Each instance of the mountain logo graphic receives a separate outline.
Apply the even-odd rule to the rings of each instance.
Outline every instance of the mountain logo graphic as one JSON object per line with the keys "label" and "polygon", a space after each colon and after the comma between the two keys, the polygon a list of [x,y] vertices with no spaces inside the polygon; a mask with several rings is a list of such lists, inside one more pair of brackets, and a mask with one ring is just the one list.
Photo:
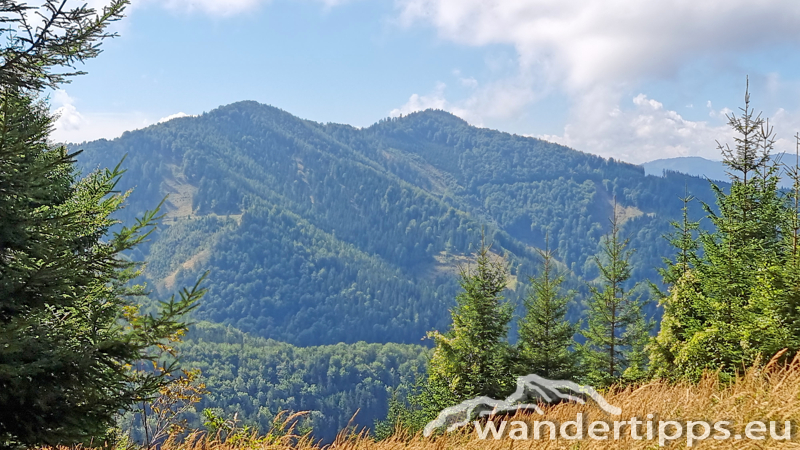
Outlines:
{"label": "mountain logo graphic", "polygon": [[430,436],[434,431],[444,429],[450,432],[467,425],[473,420],[484,417],[500,414],[513,414],[518,411],[532,411],[538,414],[544,414],[538,404],[543,403],[553,404],[568,401],[585,404],[586,398],[590,398],[596,402],[599,407],[609,414],[617,416],[621,414],[621,409],[608,403],[594,388],[563,380],[549,380],[537,375],[530,375],[517,377],[517,387],[514,393],[504,400],[497,400],[486,396],[482,396],[467,400],[457,405],[442,410],[435,419],[429,422],[425,427],[423,433],[426,437]]}

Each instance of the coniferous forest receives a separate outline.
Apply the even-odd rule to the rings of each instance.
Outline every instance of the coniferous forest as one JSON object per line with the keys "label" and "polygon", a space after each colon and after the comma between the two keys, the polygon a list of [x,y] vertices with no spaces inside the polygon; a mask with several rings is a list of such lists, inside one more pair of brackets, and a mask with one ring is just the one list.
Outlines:
{"label": "coniferous forest", "polygon": [[[45,93],[79,74],[74,65],[97,56],[109,24],[122,18],[127,2],[116,0],[100,12],[79,5],[68,11],[50,0],[42,10],[48,26],[10,34],[0,66],[0,446],[5,448],[123,442],[153,445],[196,428],[218,433],[265,431],[298,412],[298,430],[329,443],[345,426],[367,427],[374,438],[386,438],[401,429],[416,433],[442,409],[479,395],[503,398],[515,389],[515,376],[531,374],[580,382],[611,391],[656,380],[696,382],[712,371],[725,383],[774,356],[787,363],[800,348],[800,168],[774,158],[774,134],[746,97],[743,108],[728,117],[737,139],[719,148],[731,178],[723,184],[674,172],[652,177],[641,167],[540,140],[476,127],[444,111],[428,110],[381,121],[365,128],[304,120],[274,107],[247,100],[125,133],[117,139],[61,145],[50,138],[54,121]],[[4,23],[25,28],[33,9],[14,2],[4,5]]]}
{"label": "coniferous forest", "polygon": [[[306,347],[360,342],[409,344],[421,350],[435,345],[428,332],[447,331],[459,291],[460,271],[480,249],[482,230],[491,254],[504,257],[508,280],[502,292],[515,316],[523,316],[532,278],[542,272],[540,249],[549,248],[553,276],[563,276],[561,290],[575,292],[563,306],[565,319],[576,326],[587,318],[594,281],[601,281],[603,272],[594,259],[603,253],[603,237],[616,226],[618,239],[629,241],[629,275],[620,285],[640,301],[642,320],[651,321],[661,314],[646,280],[659,281],[658,271],[672,247],[662,236],[671,232],[670,221],[680,220],[686,189],[713,203],[712,190],[707,181],[671,172],[665,177],[645,176],[641,167],[598,157],[539,140],[475,128],[443,111],[428,111],[381,122],[366,129],[304,121],[269,106],[244,101],[195,117],[183,118],[125,134],[115,141],[96,141],[69,148],[84,151],[77,160],[84,173],[123,160],[120,190],[132,190],[126,208],[118,214],[122,221],[132,220],[165,197],[162,224],[132,257],[148,262],[143,276],[153,291],[165,296],[177,287],[191,285],[207,270],[206,293],[192,318],[226,325],[249,335]],[[216,394],[216,407],[254,423],[268,423],[280,402],[257,409],[259,388]],[[381,418],[399,384],[386,383],[374,409],[361,408],[357,422],[367,426]],[[328,407],[322,415],[338,414],[339,420],[323,427],[319,419],[312,419],[321,435],[331,439],[358,408],[354,404],[344,411]],[[183,360],[189,366],[205,363],[211,356],[190,351]],[[508,320],[509,338],[516,341],[518,321]],[[400,390],[404,392],[415,382],[409,374]],[[703,214],[700,203],[690,204],[693,215]],[[399,371],[399,362],[384,369]],[[185,345],[192,346],[191,332]]]}

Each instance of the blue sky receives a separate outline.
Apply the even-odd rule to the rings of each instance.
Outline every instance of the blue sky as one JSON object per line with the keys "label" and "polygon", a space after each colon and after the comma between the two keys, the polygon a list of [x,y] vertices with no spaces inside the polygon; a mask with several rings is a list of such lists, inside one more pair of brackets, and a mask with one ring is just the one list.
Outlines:
{"label": "blue sky", "polygon": [[349,0],[134,0],[126,18],[115,27],[121,36],[103,44],[104,52],[82,68],[90,72],[51,94],[51,103],[60,116],[54,138],[72,142],[119,136],[123,131],[144,127],[176,114],[199,114],[238,100],[256,100],[315,121],[367,126],[385,117],[427,108],[446,109],[475,125],[547,139],[581,150],[638,163],[664,157],[697,156],[718,159],[715,140],[730,140],[724,114],[742,105],[746,76],[750,77],[753,105],[773,119],[780,149],[794,150],[793,135],[800,127],[800,2],[783,0],[746,1],[740,0],[663,0],[655,3],[638,0]]}

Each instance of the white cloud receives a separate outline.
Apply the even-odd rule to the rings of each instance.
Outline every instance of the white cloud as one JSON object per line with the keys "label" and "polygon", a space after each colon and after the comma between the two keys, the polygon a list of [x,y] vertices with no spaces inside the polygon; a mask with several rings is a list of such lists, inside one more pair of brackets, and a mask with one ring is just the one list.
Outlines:
{"label": "white cloud", "polygon": [[788,111],[780,107],[776,112],[769,116],[769,126],[773,128],[776,136],[775,148],[779,151],[794,154],[797,148],[797,141],[795,136],[800,130],[800,112],[796,111]]}
{"label": "white cloud", "polygon": [[432,24],[443,38],[469,45],[510,44],[516,48],[523,66],[548,65],[569,89],[580,89],[599,83],[636,81],[639,77],[669,75],[680,69],[688,60],[707,55],[713,56],[762,48],[776,42],[794,43],[800,36],[800,27],[795,26],[800,18],[800,2],[793,0],[764,0],[756,4],[749,0],[669,0],[654,2],[635,0],[607,0],[600,2],[593,0],[501,0],[490,2],[483,0],[397,0],[402,23],[426,22]]}
{"label": "white cloud", "polygon": [[323,3],[326,7],[330,8],[342,5],[348,3],[355,0],[315,0]]}
{"label": "white cloud", "polygon": [[[727,116],[735,112],[727,108],[715,110],[711,102],[707,102],[709,120],[689,120],[677,112],[666,108],[661,102],[641,94],[621,100],[612,89],[597,88],[577,99],[563,133],[559,135],[541,135],[535,136],[543,139],[604,156],[617,158],[634,163],[640,163],[656,159],[683,156],[698,156],[719,161],[721,157],[716,142],[733,145],[734,132],[729,126]],[[780,109],[761,117],[769,117],[769,124],[776,133],[775,151],[795,153],[794,130],[800,130],[800,113]]]}
{"label": "white cloud", "polygon": [[165,0],[167,1],[157,3],[167,8],[176,11],[192,13],[198,11],[216,17],[224,17],[231,16],[253,10],[262,3],[266,3],[268,0]]}
{"label": "white cloud", "polygon": [[[638,162],[661,157],[696,155],[717,158],[714,141],[728,136],[725,117],[729,109],[714,110],[709,103],[709,121],[690,121],[645,95],[623,97],[622,93],[640,88],[643,80],[672,79],[686,66],[702,59],[736,64],[736,57],[784,43],[792,45],[800,38],[800,3],[795,0],[766,0],[756,3],[749,0],[667,0],[655,2],[636,0],[496,0],[395,0],[399,10],[400,22],[407,26],[417,23],[433,25],[441,38],[465,45],[478,46],[505,44],[513,46],[517,55],[516,66],[510,69],[505,61],[505,78],[484,84],[465,101],[453,101],[441,96],[438,102],[465,110],[463,117],[512,117],[551,91],[563,92],[571,102],[570,117],[562,134],[544,136],[577,149]],[[777,74],[767,74],[765,84],[769,92],[777,90],[781,80]],[[800,122],[784,111],[780,120],[787,124]],[[498,61],[486,61],[490,71]]]}
{"label": "white cloud", "polygon": [[74,105],[74,99],[67,94],[65,90],[59,89],[54,92],[52,99],[53,105],[58,105],[55,111],[57,118],[55,125],[57,130],[71,131],[78,130],[85,121],[85,118],[79,113]]}
{"label": "white cloud", "polygon": [[165,117],[163,117],[156,122],[160,123],[169,121],[173,119],[185,117],[195,117],[197,116],[187,114],[183,112],[179,112]]}
{"label": "white cloud", "polygon": [[534,88],[535,83],[529,75],[521,74],[502,78],[488,83],[475,90],[469,98],[464,101],[464,108],[471,112],[473,116],[482,119],[505,119],[512,118],[520,114],[527,105],[541,97],[541,92],[537,92]]}
{"label": "white cloud", "polygon": [[194,116],[181,112],[154,120],[149,116],[139,112],[117,113],[81,113],[76,106],[77,100],[69,95],[66,91],[58,89],[51,96],[51,103],[58,118],[55,123],[55,129],[52,135],[53,139],[58,142],[70,142],[77,143],[105,138],[112,139],[120,136],[126,131],[130,131],[182,117],[194,117]]}
{"label": "white cloud", "polygon": [[448,111],[466,120],[474,125],[482,126],[486,119],[507,119],[519,115],[526,106],[543,94],[533,89],[534,84],[529,75],[515,75],[503,78],[482,85],[473,77],[461,77],[460,72],[454,72],[460,84],[472,90],[469,97],[455,102],[449,101],[445,96],[446,84],[439,82],[433,92],[427,95],[413,94],[404,105],[391,111],[390,116],[395,117],[400,114],[427,109],[440,109]]}
{"label": "white cloud", "polygon": [[399,108],[396,108],[389,112],[390,117],[397,117],[401,115],[406,115],[413,112],[429,109],[438,109],[448,111],[467,120],[470,115],[468,111],[451,104],[445,99],[444,92],[446,88],[446,84],[439,82],[433,93],[426,95],[412,94],[407,102]]}
{"label": "white cloud", "polygon": [[459,78],[459,82],[460,82],[462,86],[472,89],[473,89],[477,88],[479,84],[477,80],[475,78],[471,77],[466,77],[468,78]]}
{"label": "white cloud", "polygon": [[[574,107],[571,118],[562,135],[542,135],[537,137],[582,150],[635,163],[640,163],[656,159],[680,156],[700,156],[712,159],[719,159],[716,142],[730,142],[732,133],[723,120],[716,119],[709,122],[688,120],[675,111],[664,108],[663,104],[642,94],[633,97],[627,107],[620,107],[620,101],[612,91],[597,89],[580,99]],[[724,113],[711,110],[715,118],[724,117]]]}
{"label": "white cloud", "polygon": [[124,113],[81,113],[76,106],[77,100],[63,90],[56,90],[51,97],[54,112],[58,117],[54,125],[55,127],[52,137],[56,142],[72,142],[77,143],[104,138],[111,139],[118,137],[124,132],[145,127],[156,123],[146,115],[138,112]]}

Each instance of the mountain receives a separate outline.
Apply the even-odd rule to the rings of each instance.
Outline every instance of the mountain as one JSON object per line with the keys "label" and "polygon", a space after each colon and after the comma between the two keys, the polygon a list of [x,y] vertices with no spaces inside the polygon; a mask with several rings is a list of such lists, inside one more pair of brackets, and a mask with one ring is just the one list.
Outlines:
{"label": "mountain", "polygon": [[475,248],[483,226],[497,253],[508,253],[513,280],[524,283],[539,265],[533,248],[544,246],[545,236],[576,280],[596,277],[593,259],[601,236],[608,230],[614,198],[634,249],[634,279],[657,278],[655,270],[670,250],[661,235],[670,231],[669,220],[677,217],[685,184],[700,198],[710,198],[707,181],[674,174],[666,178],[646,176],[641,167],[592,155],[540,140],[474,127],[443,111],[428,111],[381,122],[364,129],[301,120],[281,110],[252,102],[240,102],[194,117],[185,117],[132,132],[114,140],[86,143],[80,160],[85,168],[114,165],[125,157],[121,189],[134,188],[124,220],[131,220],[167,195],[165,227],[142,253],[133,256],[149,261],[147,276],[162,294],[193,282],[200,272],[211,270],[209,289],[198,318],[232,325],[246,332],[299,345],[318,345],[342,342],[417,342],[429,330],[446,328],[457,287],[455,275],[458,263]]}
{"label": "mountain", "polygon": [[672,171],[717,181],[724,181],[729,179],[724,164],[720,161],[709,160],[701,157],[676,157],[672,158],[660,159],[648,162],[641,165],[645,169],[645,173],[649,175],[662,176],[665,171]]}
{"label": "mountain", "polygon": [[[184,117],[123,134],[120,138],[81,144],[78,160],[84,171],[121,164],[126,170],[118,188],[132,190],[120,219],[127,223],[165,198],[163,226],[131,257],[148,262],[144,278],[162,298],[209,270],[208,292],[194,318],[235,328],[268,347],[279,341],[292,348],[328,346],[342,343],[419,344],[428,330],[446,330],[458,288],[457,275],[485,234],[493,252],[507,256],[511,275],[506,297],[519,307],[529,277],[539,270],[537,251],[548,241],[568,279],[565,286],[586,293],[586,281],[598,277],[593,261],[615,208],[633,250],[633,281],[658,280],[657,269],[672,251],[662,236],[671,231],[670,221],[679,218],[685,189],[699,199],[714,202],[707,180],[673,172],[660,176],[647,175],[642,167],[596,156],[537,139],[473,127],[447,112],[430,110],[381,121],[365,129],[306,121],[276,108],[252,102],[238,102],[195,117]],[[263,401],[260,388],[251,387],[224,405],[231,411],[243,411]],[[207,362],[222,350],[202,353],[193,346],[186,364]],[[252,352],[227,369],[212,369],[211,377],[244,367],[244,361],[261,353]],[[580,320],[583,308],[579,300],[571,306],[570,319]],[[264,395],[284,396],[276,384],[266,383]],[[371,411],[360,418],[368,425],[377,416]],[[389,377],[379,384],[388,390],[397,379]],[[290,405],[320,411],[306,401]],[[693,203],[692,215],[699,218],[703,211]],[[349,379],[356,384],[364,372]]]}
{"label": "mountain", "polygon": [[[700,157],[676,157],[674,158],[660,159],[641,164],[647,175],[662,176],[666,171],[677,172],[719,182],[726,182],[730,179],[727,173],[727,168],[723,162],[710,160]],[[774,160],[792,165],[795,160],[795,155],[784,153],[778,153],[774,155]],[[784,176],[779,185],[783,188],[790,188],[792,185],[792,180]]]}

